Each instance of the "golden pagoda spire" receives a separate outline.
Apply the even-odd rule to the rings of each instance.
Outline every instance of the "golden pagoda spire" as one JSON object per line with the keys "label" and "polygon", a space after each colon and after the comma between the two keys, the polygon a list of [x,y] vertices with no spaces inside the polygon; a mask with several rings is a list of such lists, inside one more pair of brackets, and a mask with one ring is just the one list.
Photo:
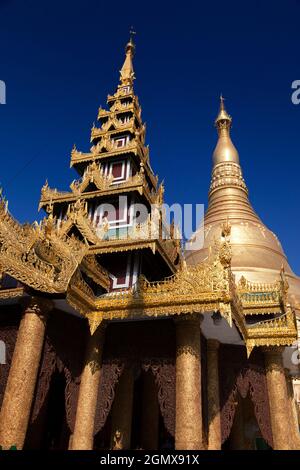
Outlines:
{"label": "golden pagoda spire", "polygon": [[127,44],[125,49],[126,55],[124,63],[120,71],[120,78],[121,86],[131,86],[133,85],[133,81],[135,77],[133,66],[133,59],[135,47],[135,45],[133,41],[133,34],[136,34],[135,33],[131,28],[129,41]]}
{"label": "golden pagoda spire", "polygon": [[209,194],[209,205],[206,217],[206,222],[212,215],[213,219],[217,213],[222,218],[235,216],[234,217],[248,218],[251,220],[260,221],[259,217],[255,213],[248,199],[248,190],[241,171],[238,152],[231,140],[230,133],[232,122],[232,117],[226,112],[223,95],[220,95],[220,106],[218,115],[215,121],[215,126],[218,132],[218,141],[213,154],[213,167],[212,176]]}
{"label": "golden pagoda spire", "polygon": [[220,108],[219,113],[215,121],[215,126],[217,129],[219,138],[215,149],[213,155],[213,160],[214,166],[222,162],[232,162],[239,163],[239,156],[237,151],[231,140],[230,135],[230,131],[232,123],[232,119],[225,109],[224,100],[223,96],[221,94],[220,99]]}
{"label": "golden pagoda spire", "polygon": [[228,130],[230,129],[232,120],[231,116],[226,112],[224,101],[225,103],[225,99],[221,93],[220,98],[220,108],[219,113],[215,121],[215,124],[218,129],[219,129],[219,127],[220,123],[225,122],[223,123],[227,124]]}
{"label": "golden pagoda spire", "polygon": [[[186,255],[187,264],[197,264],[206,260],[215,241],[226,235],[230,228],[230,243],[232,251],[231,269],[236,277],[236,283],[242,276],[251,281],[265,283],[274,283],[278,278],[283,265],[290,287],[289,292],[289,300],[300,312],[300,279],[292,272],[285,254],[277,237],[263,222],[256,213],[249,200],[247,187],[243,177],[238,153],[231,140],[230,135],[232,119],[225,109],[224,99],[221,95],[219,112],[215,122],[218,133],[218,142],[213,154],[213,165],[209,195],[208,207],[205,215],[204,224],[200,223],[198,231],[200,237],[204,227],[204,240],[203,247],[198,250],[189,249]],[[197,241],[197,231],[193,238]]]}

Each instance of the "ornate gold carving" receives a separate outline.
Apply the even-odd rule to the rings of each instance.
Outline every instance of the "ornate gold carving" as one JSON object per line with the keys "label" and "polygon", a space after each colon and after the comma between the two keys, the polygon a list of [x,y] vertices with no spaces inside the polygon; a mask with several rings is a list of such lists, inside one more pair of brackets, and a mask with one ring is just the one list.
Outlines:
{"label": "ornate gold carving", "polygon": [[[109,111],[99,109],[100,128],[93,126],[91,138],[92,145],[90,153],[79,152],[74,145],[71,156],[71,166],[84,163],[88,165],[81,179],[70,184],[71,192],[61,192],[49,188],[48,182],[42,187],[40,207],[45,207],[49,215],[40,225],[19,225],[9,214],[4,199],[0,204],[0,271],[7,273],[32,288],[46,293],[67,293],[67,302],[88,319],[91,333],[95,333],[103,321],[114,319],[183,315],[199,315],[206,312],[219,312],[232,327],[233,319],[244,339],[249,354],[254,346],[291,344],[296,337],[295,316],[287,301],[288,286],[283,269],[280,278],[275,284],[254,284],[242,278],[236,287],[231,270],[231,245],[229,239],[231,228],[228,218],[223,224],[220,240],[216,242],[207,260],[203,263],[187,267],[181,260],[181,249],[174,225],[167,229],[162,214],[164,191],[163,182],[157,190],[158,178],[154,176],[149,163],[149,148],[145,146],[145,126],[142,122],[140,106],[132,88],[134,76],[132,61],[134,46],[130,40],[126,49],[126,58],[121,71],[120,83],[115,94],[108,97]],[[141,249],[151,249],[153,253],[158,252],[175,275],[162,281],[152,283],[141,277],[132,289],[97,297],[86,281],[86,275],[103,288],[109,289],[109,275],[99,264],[96,255],[100,254]],[[89,219],[87,207],[87,198],[137,190],[158,207],[157,214],[143,223],[134,225],[121,236],[94,227]],[[218,188],[232,188],[231,197],[239,187],[242,197],[242,206],[259,222],[248,201],[247,190],[238,161],[238,154],[230,139],[231,117],[227,114],[222,98],[220,110],[216,123],[220,139],[213,157],[215,162],[209,198],[213,201]],[[140,162],[140,171],[122,183],[114,184],[112,175],[104,175],[100,163],[105,159],[129,153]],[[54,216],[54,204],[68,203],[67,215],[59,223]],[[276,314],[255,324],[247,324],[247,315]],[[123,147],[119,147],[116,138],[124,132],[127,137]],[[71,235],[77,229],[83,242]],[[88,191],[91,184],[95,186],[96,190]],[[224,159],[224,150],[231,157]],[[6,292],[3,296],[14,295]]]}
{"label": "ornate gold carving", "polygon": [[[113,179],[112,175],[104,176],[102,171],[97,167],[99,166],[95,164],[97,168],[93,177],[90,171],[84,174],[83,178],[80,180],[74,180],[71,185],[72,192],[61,192],[54,190],[50,190],[41,197],[39,208],[48,207],[50,212],[53,207],[53,203],[58,203],[67,202],[71,203],[80,198],[85,200],[93,198],[98,195],[104,196],[118,194],[125,192],[133,191],[137,190],[141,195],[143,194],[147,197],[149,204],[160,204],[164,201],[161,200],[161,193],[149,188],[149,186],[144,176],[144,164],[140,171],[133,176],[117,184],[113,184]],[[89,191],[85,191],[90,182],[95,184],[96,189]]]}
{"label": "ornate gold carving", "polygon": [[[153,173],[149,165],[149,149],[143,145],[143,141],[142,136],[139,136],[131,140],[125,145],[122,147],[118,147],[109,140],[102,140],[102,143],[97,144],[92,147],[92,151],[89,153],[79,152],[76,148],[71,151],[71,166],[81,163],[92,162],[96,160],[101,161],[114,156],[118,156],[130,152],[139,156],[144,165],[145,171],[151,182],[154,187],[157,187],[158,179]],[[100,150],[102,149],[106,150],[103,152]]]}
{"label": "ornate gold carving", "polygon": [[287,301],[287,291],[288,287],[283,270],[279,278],[276,282],[267,284],[265,283],[255,283],[248,281],[242,276],[237,286],[237,292],[243,307],[243,316],[254,315],[274,314],[273,318],[267,318],[256,323],[247,325],[246,320],[240,323],[241,330],[245,330],[243,334],[245,338],[248,356],[255,346],[272,346],[291,345],[295,340],[296,328],[295,319],[295,315]]}
{"label": "ornate gold carving", "polygon": [[[230,228],[226,223],[222,229],[222,242],[216,242],[207,262],[193,266],[182,265],[181,269],[171,278],[152,283],[141,277],[138,283],[133,289],[96,298],[93,291],[83,279],[79,267],[97,283],[107,288],[109,284],[108,273],[99,266],[90,247],[89,254],[87,245],[72,237],[66,235],[74,224],[87,241],[96,243],[92,249],[94,253],[101,248],[97,237],[88,219],[86,204],[79,199],[69,207],[66,220],[58,227],[52,212],[40,225],[28,226],[21,226],[10,216],[2,200],[0,206],[0,261],[1,269],[25,284],[43,292],[67,292],[67,298],[71,305],[88,318],[92,333],[96,330],[102,321],[114,318],[133,318],[151,316],[165,316],[218,311],[224,316],[230,325],[234,319],[244,338],[249,354],[254,346],[269,345],[289,345],[296,339],[296,330],[294,312],[286,302],[288,287],[283,270],[279,281],[271,285],[251,283],[242,278],[236,289],[230,267],[231,249],[229,240]],[[175,240],[147,240],[153,222],[149,219],[146,223],[135,227],[134,235],[128,240],[113,240],[103,241],[103,251],[152,247],[153,251],[157,249],[165,250],[165,255],[174,259],[180,249]],[[252,313],[273,313],[277,313],[276,318],[264,320],[251,326],[246,323],[245,315]]]}
{"label": "ornate gold carving", "polygon": [[283,306],[287,304],[287,298],[288,284],[285,277],[284,271],[281,271],[279,279],[273,283],[256,283],[246,280],[244,276],[241,277],[237,286],[237,290],[243,303],[245,315],[271,313],[280,313],[284,311]]}
{"label": "ornate gold carving", "polygon": [[86,300],[86,307],[82,301],[83,296],[79,299],[77,293],[84,288],[77,288],[79,281],[78,277],[72,279],[68,292],[68,297],[69,302],[87,316],[93,311],[103,319],[122,318],[134,318],[150,316],[156,316],[175,315],[187,313],[202,313],[217,310],[231,323],[232,280],[230,268],[223,265],[220,256],[222,249],[212,254],[209,262],[194,266],[187,267],[183,265],[181,269],[172,277],[158,282],[148,282],[144,277],[140,277],[137,284],[130,290],[113,293],[92,299],[90,294]]}
{"label": "ornate gold carving", "polygon": [[[256,285],[243,279],[236,288],[230,266],[230,243],[227,236],[220,242],[216,243],[207,262],[193,266],[182,265],[181,269],[172,277],[158,282],[148,282],[142,275],[133,289],[112,293],[97,298],[89,293],[87,303],[83,302],[84,295],[78,298],[75,292],[76,285],[71,282],[68,294],[68,298],[75,308],[80,309],[81,313],[88,317],[91,325],[97,321],[128,318],[136,318],[178,315],[198,313],[203,313],[211,311],[218,311],[232,326],[233,318],[245,341],[249,355],[254,346],[291,344],[295,340],[296,332],[294,313],[290,307],[283,303],[283,296],[275,294],[282,291],[283,280],[271,285]],[[272,304],[281,315],[273,319],[267,319],[255,324],[247,325],[245,314],[258,308],[261,314],[263,304],[268,311],[269,305],[269,293],[272,300]],[[252,302],[248,291],[255,294]],[[247,294],[246,298],[244,308],[243,294]],[[266,296],[262,296],[261,288],[263,289]],[[278,299],[276,304],[273,299]],[[83,292],[84,288],[78,289]]]}
{"label": "ornate gold carving", "polygon": [[87,274],[96,284],[102,286],[108,290],[110,285],[110,281],[108,271],[100,265],[94,255],[88,255],[84,257],[82,262],[80,266],[81,270]]}
{"label": "ornate gold carving", "polygon": [[113,438],[113,445],[112,450],[122,450],[123,448],[123,442],[122,433],[118,430],[116,430],[116,431]]}
{"label": "ornate gold carving", "polygon": [[97,237],[93,226],[88,217],[87,207],[87,203],[79,199],[74,203],[69,205],[68,208],[65,220],[63,220],[61,224],[57,229],[57,234],[61,237],[68,234],[73,226],[76,226],[79,231],[82,235],[86,243],[90,242],[95,244],[97,241]]}
{"label": "ornate gold carving", "polygon": [[9,299],[13,298],[22,297],[25,291],[26,290],[22,287],[16,287],[18,288],[1,289],[0,292],[0,299]]}
{"label": "ornate gold carving", "polygon": [[229,186],[232,187],[238,187],[244,190],[248,195],[248,190],[245,181],[243,177],[241,168],[239,164],[232,162],[228,162],[224,163],[220,163],[213,167],[210,189],[210,195],[215,190],[220,188]]}
{"label": "ornate gold carving", "polygon": [[36,224],[32,226],[27,225],[23,226],[17,223],[6,210],[2,201],[0,201],[0,265],[2,270],[21,282],[37,290],[50,293],[55,292],[62,292],[66,291],[69,281],[86,252],[86,247],[76,239],[65,237],[58,238],[54,228],[54,222],[51,218],[40,225]]}
{"label": "ornate gold carving", "polygon": [[73,193],[77,196],[82,194],[91,182],[96,186],[99,190],[104,190],[108,188],[111,184],[113,180],[113,175],[105,175],[99,166],[96,162],[92,162],[87,168],[81,180],[77,181],[75,180],[71,183],[70,187]]}

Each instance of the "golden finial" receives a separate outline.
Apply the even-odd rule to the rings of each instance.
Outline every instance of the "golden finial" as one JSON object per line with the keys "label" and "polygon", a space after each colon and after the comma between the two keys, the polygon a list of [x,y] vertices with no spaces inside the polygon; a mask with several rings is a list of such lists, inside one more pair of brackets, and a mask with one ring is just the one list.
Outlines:
{"label": "golden finial", "polygon": [[231,116],[226,112],[224,101],[225,103],[225,99],[221,93],[220,98],[220,106],[219,113],[215,121],[215,124],[218,129],[219,130],[225,128],[229,130],[231,126],[232,120]]}
{"label": "golden finial", "polygon": [[129,34],[130,34],[130,41],[133,45],[134,44],[133,39],[134,35],[136,35],[136,30],[135,32],[133,26],[131,26]]}
{"label": "golden finial", "polygon": [[231,140],[230,135],[230,130],[232,122],[232,118],[226,111],[224,102],[225,100],[221,93],[220,100],[220,106],[218,115],[215,121],[215,126],[217,129],[219,137],[217,145],[214,151],[213,156],[214,165],[226,161],[231,161],[239,164],[239,157],[238,153]]}
{"label": "golden finial", "polygon": [[124,63],[120,71],[120,76],[121,86],[123,86],[132,85],[135,78],[132,60],[134,55],[135,45],[133,41],[133,35],[137,33],[131,27],[130,32],[130,38],[128,43],[127,44],[125,49],[126,55]]}
{"label": "golden finial", "polygon": [[221,110],[225,110],[225,107],[224,103],[225,99],[222,94],[221,92],[220,99],[220,108]]}

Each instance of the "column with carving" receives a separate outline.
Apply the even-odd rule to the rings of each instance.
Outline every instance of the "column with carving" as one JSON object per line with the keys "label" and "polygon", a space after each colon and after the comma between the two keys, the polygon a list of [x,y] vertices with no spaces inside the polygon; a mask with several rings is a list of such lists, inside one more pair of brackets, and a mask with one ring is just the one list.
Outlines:
{"label": "column with carving", "polygon": [[105,325],[100,325],[94,334],[89,337],[88,341],[84,368],[82,373],[77,406],[74,430],[71,441],[69,445],[73,450],[92,450],[93,448],[95,415],[96,411],[99,384],[101,373],[101,365],[104,341],[105,333],[104,335]]}
{"label": "column with carving", "polygon": [[130,449],[131,441],[131,432],[132,416],[133,400],[134,378],[132,369],[125,369],[121,377],[116,390],[116,394],[112,409],[112,422],[111,445],[111,449]]}
{"label": "column with carving", "polygon": [[214,339],[207,339],[207,382],[208,404],[208,450],[221,450],[221,420],[220,407],[219,384],[219,355],[218,357],[219,342]]}
{"label": "column with carving", "polygon": [[2,405],[0,416],[0,445],[5,449],[15,446],[19,449],[23,448],[27,430],[38,372],[44,340],[46,324],[46,319],[47,313],[52,306],[51,302],[40,298],[32,298],[26,302],[24,313],[20,323],[18,334]]}
{"label": "column with carving", "polygon": [[288,395],[285,373],[282,362],[282,348],[276,347],[264,348],[266,372],[270,411],[271,417],[271,422],[273,438],[273,445],[275,450],[289,450],[293,448],[292,440],[290,405]]}
{"label": "column with carving", "polygon": [[175,443],[175,448],[179,450],[203,449],[202,434],[202,411],[201,388],[201,356],[200,329],[201,317],[198,315],[181,315],[176,321],[176,420]]}

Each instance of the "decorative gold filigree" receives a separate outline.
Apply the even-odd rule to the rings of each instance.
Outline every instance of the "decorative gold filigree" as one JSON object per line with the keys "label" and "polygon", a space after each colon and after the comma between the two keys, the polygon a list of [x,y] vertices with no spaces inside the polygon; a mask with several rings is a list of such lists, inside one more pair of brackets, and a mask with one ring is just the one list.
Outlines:
{"label": "decorative gold filigree", "polygon": [[[239,322],[245,339],[248,356],[255,346],[272,346],[289,345],[293,343],[297,336],[297,331],[295,319],[295,315],[289,304],[287,304],[287,295],[288,285],[283,270],[280,272],[280,279],[273,283],[257,283],[251,282],[242,277],[239,282],[237,287],[237,291],[243,307],[244,316],[251,315],[268,315],[266,319],[253,323],[247,324],[246,319],[243,321],[243,325]],[[272,318],[269,318],[270,314],[274,314]]]}
{"label": "decorative gold filigree", "polygon": [[[134,73],[132,63],[134,46],[131,40],[126,47],[126,58],[121,70],[120,83],[115,94],[107,98],[109,110],[99,109],[98,118],[100,127],[93,126],[91,134],[92,150],[87,153],[79,152],[74,145],[71,155],[71,165],[88,164],[81,179],[70,184],[71,193],[49,188],[48,182],[42,187],[40,206],[46,208],[48,215],[40,225],[20,225],[9,215],[5,201],[0,201],[0,271],[7,273],[35,290],[50,293],[65,293],[68,303],[88,319],[91,335],[107,320],[135,318],[193,315],[199,318],[200,313],[219,312],[231,326],[235,323],[244,340],[249,355],[254,346],[289,345],[296,339],[295,315],[287,301],[288,286],[283,269],[277,282],[272,284],[254,284],[242,278],[236,287],[231,270],[230,220],[223,222],[220,240],[216,241],[206,262],[193,266],[187,266],[181,262],[181,247],[174,223],[168,228],[163,216],[164,184],[158,185],[158,178],[154,175],[149,163],[149,149],[145,144],[146,127],[141,121],[141,109],[133,90]],[[161,281],[151,282],[141,275],[135,286],[128,290],[96,296],[93,282],[108,290],[110,282],[107,271],[99,265],[98,254],[137,250],[151,249],[153,253],[159,253],[174,275]],[[130,191],[137,191],[151,203],[157,205],[156,213],[140,224],[134,224],[121,234],[94,227],[88,216],[87,199]],[[210,195],[221,187],[229,186],[247,192],[240,166],[233,158],[239,159],[236,150],[231,146],[231,161],[216,163],[213,170]],[[112,175],[105,175],[101,168],[102,160],[127,154],[140,162],[140,170],[125,181],[115,184]],[[229,136],[231,117],[227,114],[222,98],[220,112],[216,121],[219,134]],[[58,223],[54,215],[58,213],[55,209],[62,203],[69,205],[63,220]],[[255,323],[247,321],[247,316],[256,314],[269,316]],[[122,134],[127,136],[123,141],[117,140]]]}
{"label": "decorative gold filigree", "polygon": [[[91,310],[98,312],[104,319],[153,316],[177,315],[183,313],[200,313],[217,310],[231,323],[231,281],[232,275],[229,267],[224,265],[220,256],[221,250],[213,254],[209,262],[189,267],[185,265],[173,276],[162,281],[154,282],[148,282],[142,275],[132,289],[107,295],[93,299],[89,296],[87,308],[83,309],[82,298],[78,307],[87,317]],[[69,287],[68,298],[74,306],[77,302],[76,287],[72,282]]]}
{"label": "decorative gold filigree", "polygon": [[50,228],[53,221],[39,225],[19,225],[6,210],[2,200],[0,202],[0,265],[2,271],[10,275],[19,281],[35,289],[45,292],[62,292],[66,291],[69,281],[82,259],[86,252],[86,247],[76,239],[66,237],[58,238],[55,231]]}
{"label": "decorative gold filigree", "polygon": [[75,226],[81,234],[86,244],[90,243],[95,244],[97,241],[97,237],[93,226],[88,217],[87,206],[86,202],[79,199],[74,203],[69,205],[65,218],[57,229],[59,236],[68,235],[70,232],[73,226]]}
{"label": "decorative gold filigree", "polygon": [[92,255],[88,255],[84,257],[80,266],[81,270],[84,272],[97,284],[104,287],[107,291],[110,286],[110,280],[108,272],[105,268],[98,263],[96,256]]}
{"label": "decorative gold filigree", "polygon": [[85,171],[83,176],[81,180],[75,180],[71,183],[70,187],[72,191],[76,196],[81,195],[85,191],[89,184],[93,184],[100,190],[104,190],[108,188],[111,184],[113,180],[113,175],[105,175],[99,166],[96,162],[92,162]]}

